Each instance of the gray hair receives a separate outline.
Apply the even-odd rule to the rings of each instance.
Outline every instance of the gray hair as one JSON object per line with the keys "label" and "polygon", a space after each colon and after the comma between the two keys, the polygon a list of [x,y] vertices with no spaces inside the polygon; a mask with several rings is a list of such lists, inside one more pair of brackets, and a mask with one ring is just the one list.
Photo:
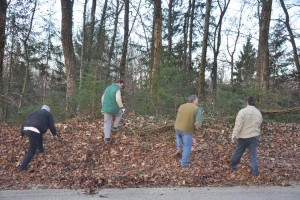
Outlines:
{"label": "gray hair", "polygon": [[192,103],[195,99],[197,99],[199,98],[195,95],[190,95],[188,98],[188,102]]}
{"label": "gray hair", "polygon": [[50,107],[46,105],[43,105],[41,109],[48,110],[46,111],[50,112]]}

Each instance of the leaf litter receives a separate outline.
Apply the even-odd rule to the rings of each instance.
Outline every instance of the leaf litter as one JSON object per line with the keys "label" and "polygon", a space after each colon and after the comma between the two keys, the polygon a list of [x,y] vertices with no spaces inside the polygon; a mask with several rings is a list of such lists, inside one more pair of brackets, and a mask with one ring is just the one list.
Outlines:
{"label": "leaf litter", "polygon": [[27,150],[29,141],[26,137],[21,140],[19,131],[20,127],[16,125],[1,125],[0,156],[0,190],[13,189],[46,188],[53,189],[85,189],[88,193],[92,193],[101,188],[155,187],[174,187],[235,186],[239,185],[288,186],[300,184],[300,124],[290,123],[292,124],[268,122],[262,124],[262,134],[258,151],[260,175],[255,179],[250,175],[249,156],[247,152],[243,157],[234,178],[230,173],[228,167],[236,145],[230,141],[232,127],[228,127],[227,123],[205,121],[201,130],[196,132],[193,137],[193,146],[191,154],[191,166],[185,169],[180,166],[180,158],[175,157],[176,149],[175,133],[172,129],[162,132],[153,132],[149,134],[142,133],[141,126],[155,126],[152,120],[147,125],[147,119],[140,117],[123,118],[118,132],[112,132],[112,142],[107,146],[103,140],[103,124],[102,119],[82,118],[73,119],[56,125],[63,137],[54,137],[49,133],[44,134],[44,141],[45,153],[36,155],[29,165],[29,169],[25,172],[19,172],[17,167]]}

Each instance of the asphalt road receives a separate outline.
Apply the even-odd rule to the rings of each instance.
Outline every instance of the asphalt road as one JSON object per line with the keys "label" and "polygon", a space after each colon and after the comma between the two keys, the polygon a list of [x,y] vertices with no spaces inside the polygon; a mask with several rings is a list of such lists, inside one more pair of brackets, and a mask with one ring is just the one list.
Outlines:
{"label": "asphalt road", "polygon": [[139,188],[117,189],[103,189],[92,195],[86,195],[83,191],[77,190],[49,189],[19,190],[0,190],[0,200],[94,200],[98,199],[107,200],[199,200],[203,199],[208,200],[300,200],[300,186],[290,186],[288,187],[229,187],[221,188],[209,187],[187,188]]}

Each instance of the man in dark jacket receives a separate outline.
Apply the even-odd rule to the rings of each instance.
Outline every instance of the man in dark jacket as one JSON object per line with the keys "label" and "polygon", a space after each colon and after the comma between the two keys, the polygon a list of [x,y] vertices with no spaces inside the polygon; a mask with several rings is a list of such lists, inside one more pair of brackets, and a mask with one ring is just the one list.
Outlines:
{"label": "man in dark jacket", "polygon": [[50,114],[50,109],[48,105],[43,105],[42,108],[31,113],[25,122],[22,124],[21,129],[21,136],[22,136],[26,135],[29,139],[29,146],[28,151],[23,160],[20,167],[20,171],[27,170],[28,166],[28,165],[32,159],[35,155],[38,149],[39,153],[43,153],[44,152],[43,141],[43,135],[49,128],[52,134],[53,135],[57,135],[57,132],[54,123],[53,117],[51,113]]}

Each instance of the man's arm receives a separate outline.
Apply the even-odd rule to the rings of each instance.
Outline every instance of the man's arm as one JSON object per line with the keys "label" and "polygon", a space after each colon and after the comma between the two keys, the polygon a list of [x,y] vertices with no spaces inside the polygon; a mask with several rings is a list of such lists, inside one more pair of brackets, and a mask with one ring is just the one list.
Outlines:
{"label": "man's arm", "polygon": [[116,93],[116,101],[120,109],[123,108],[123,105],[121,97],[121,92],[119,89]]}
{"label": "man's arm", "polygon": [[203,120],[203,114],[201,113],[203,113],[202,109],[198,108],[196,111],[195,121],[195,125],[196,129],[199,129],[201,127]]}
{"label": "man's arm", "polygon": [[241,130],[243,126],[243,112],[241,111],[240,110],[236,118],[235,123],[235,124],[232,135],[232,139],[237,138],[237,137],[240,133]]}

